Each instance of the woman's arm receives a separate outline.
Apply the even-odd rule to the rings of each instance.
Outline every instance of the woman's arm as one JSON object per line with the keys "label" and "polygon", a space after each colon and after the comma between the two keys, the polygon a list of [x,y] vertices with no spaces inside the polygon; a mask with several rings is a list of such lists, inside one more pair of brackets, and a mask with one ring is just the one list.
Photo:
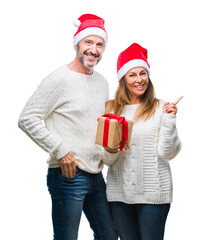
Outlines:
{"label": "woman's arm", "polygon": [[120,151],[116,150],[114,150],[107,148],[106,149],[102,147],[102,159],[103,163],[109,166],[113,164],[118,158],[120,153]]}
{"label": "woman's arm", "polygon": [[170,160],[174,158],[179,152],[181,148],[181,142],[179,138],[178,133],[176,126],[176,115],[177,111],[176,104],[182,99],[180,98],[173,103],[165,103],[163,107],[163,111],[162,116],[160,129],[158,143],[158,156],[162,159],[166,160]]}

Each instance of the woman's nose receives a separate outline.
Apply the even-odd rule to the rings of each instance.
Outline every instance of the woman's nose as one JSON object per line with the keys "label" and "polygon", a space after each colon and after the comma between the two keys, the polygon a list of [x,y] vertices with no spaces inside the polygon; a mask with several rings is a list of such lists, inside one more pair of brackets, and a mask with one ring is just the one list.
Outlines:
{"label": "woman's nose", "polygon": [[139,82],[143,81],[142,80],[140,75],[137,75],[136,77],[136,81]]}

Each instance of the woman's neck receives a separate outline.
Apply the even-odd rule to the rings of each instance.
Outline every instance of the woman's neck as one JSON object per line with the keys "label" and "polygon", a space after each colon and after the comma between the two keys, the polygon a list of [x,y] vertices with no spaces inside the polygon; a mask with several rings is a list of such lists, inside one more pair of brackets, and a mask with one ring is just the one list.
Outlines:
{"label": "woman's neck", "polygon": [[130,96],[130,104],[140,104],[142,100],[142,97],[140,96],[132,96],[134,95]]}

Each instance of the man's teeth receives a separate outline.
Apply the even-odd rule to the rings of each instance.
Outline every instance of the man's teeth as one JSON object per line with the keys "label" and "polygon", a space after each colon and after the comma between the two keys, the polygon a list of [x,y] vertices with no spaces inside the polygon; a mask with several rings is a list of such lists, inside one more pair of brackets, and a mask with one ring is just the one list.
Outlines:
{"label": "man's teeth", "polygon": [[97,57],[95,55],[87,54],[86,53],[87,56],[92,57]]}

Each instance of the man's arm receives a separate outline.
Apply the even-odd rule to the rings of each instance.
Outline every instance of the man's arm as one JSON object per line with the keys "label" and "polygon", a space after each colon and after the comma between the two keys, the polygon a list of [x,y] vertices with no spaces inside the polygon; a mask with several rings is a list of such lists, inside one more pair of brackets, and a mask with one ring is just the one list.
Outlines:
{"label": "man's arm", "polygon": [[44,150],[50,154],[53,157],[59,160],[60,159],[70,152],[70,149],[64,144],[63,139],[59,138],[54,132],[54,134],[47,129],[44,123],[44,119],[50,114],[59,106],[63,104],[65,100],[62,93],[62,88],[60,82],[55,79],[50,75],[43,80],[31,97],[25,106],[19,118],[18,125],[30,138]]}

